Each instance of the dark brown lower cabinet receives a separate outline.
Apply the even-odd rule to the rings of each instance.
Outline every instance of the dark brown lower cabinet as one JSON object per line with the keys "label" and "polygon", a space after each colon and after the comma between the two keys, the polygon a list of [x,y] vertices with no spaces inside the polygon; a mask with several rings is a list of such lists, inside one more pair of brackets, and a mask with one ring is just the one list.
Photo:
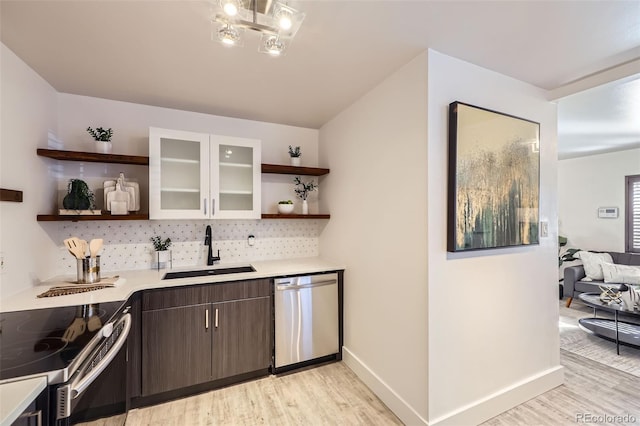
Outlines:
{"label": "dark brown lower cabinet", "polygon": [[269,369],[271,362],[271,308],[270,281],[264,279],[238,282],[146,291],[142,298],[141,345],[141,396],[145,397],[231,377]]}
{"label": "dark brown lower cabinet", "polygon": [[267,368],[270,364],[270,297],[259,298],[212,304],[212,310],[213,316],[217,323],[213,330],[213,358],[212,379],[219,379]]}
{"label": "dark brown lower cabinet", "polygon": [[149,395],[185,387],[209,381],[211,377],[211,329],[206,327],[208,304],[198,305],[142,312],[142,395]]}

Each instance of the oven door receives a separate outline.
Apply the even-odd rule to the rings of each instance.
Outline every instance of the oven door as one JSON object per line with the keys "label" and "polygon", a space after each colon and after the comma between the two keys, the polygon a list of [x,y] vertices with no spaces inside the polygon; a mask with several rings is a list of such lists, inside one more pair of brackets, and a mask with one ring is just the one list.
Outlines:
{"label": "oven door", "polygon": [[[104,326],[91,342],[89,346],[75,359],[70,370],[71,374],[69,381],[57,386],[54,393],[55,403],[55,416],[56,424],[60,425],[71,424],[70,419],[81,403],[81,396],[91,393],[90,385],[109,367],[114,360],[125,357],[125,351],[121,351],[127,339],[131,326],[131,315],[126,310],[114,321]],[[105,376],[105,381],[114,384],[122,383],[126,387],[126,368],[112,366],[116,368],[117,374]],[[117,396],[123,397],[126,392],[116,392]]]}

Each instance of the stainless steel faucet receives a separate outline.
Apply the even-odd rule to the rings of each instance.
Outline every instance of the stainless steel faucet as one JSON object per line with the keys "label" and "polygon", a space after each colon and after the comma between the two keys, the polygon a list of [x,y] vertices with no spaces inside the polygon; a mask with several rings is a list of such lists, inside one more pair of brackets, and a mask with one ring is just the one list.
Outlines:
{"label": "stainless steel faucet", "polygon": [[220,261],[220,253],[219,249],[217,252],[217,256],[214,257],[212,251],[212,235],[211,226],[207,224],[205,235],[205,240],[204,244],[208,246],[207,265],[213,265],[215,261]]}

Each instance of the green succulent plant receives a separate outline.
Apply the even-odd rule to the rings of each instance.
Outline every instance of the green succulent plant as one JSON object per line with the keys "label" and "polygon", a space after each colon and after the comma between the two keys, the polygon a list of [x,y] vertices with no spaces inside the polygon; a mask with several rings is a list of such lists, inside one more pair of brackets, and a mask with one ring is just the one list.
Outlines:
{"label": "green succulent plant", "polygon": [[164,241],[160,236],[156,235],[150,238],[154,246],[155,251],[166,251],[171,246],[172,242],[170,238],[166,238]]}
{"label": "green succulent plant", "polygon": [[113,133],[112,129],[110,128],[106,130],[101,127],[96,128],[95,130],[88,126],[87,130],[90,135],[97,141],[106,142],[110,142],[112,137]]}
{"label": "green succulent plant", "polygon": [[300,146],[296,146],[294,149],[290,144],[289,146],[289,153],[290,157],[295,157],[293,158],[300,157],[301,155],[301,150]]}

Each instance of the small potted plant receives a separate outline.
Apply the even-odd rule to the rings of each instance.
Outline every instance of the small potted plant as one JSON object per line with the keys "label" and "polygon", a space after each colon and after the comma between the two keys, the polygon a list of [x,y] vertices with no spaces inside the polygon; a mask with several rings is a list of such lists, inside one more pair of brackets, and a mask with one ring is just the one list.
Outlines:
{"label": "small potted plant", "polygon": [[299,176],[294,177],[294,182],[296,186],[294,190],[299,198],[303,199],[302,210],[302,214],[308,214],[308,209],[307,198],[310,192],[317,190],[318,185],[311,181],[306,183],[302,182]]}
{"label": "small potted plant", "polygon": [[96,151],[100,153],[111,153],[112,147],[111,139],[113,135],[113,132],[111,128],[105,130],[101,127],[96,128],[95,130],[88,126],[87,131],[94,139],[95,143]]}
{"label": "small potted plant", "polygon": [[289,214],[293,213],[294,205],[293,201],[289,200],[283,200],[278,202],[278,213],[283,214]]}
{"label": "small potted plant", "polygon": [[291,165],[294,166],[298,167],[300,166],[301,156],[301,151],[300,146],[296,146],[294,149],[290,144],[288,150],[290,157],[291,161]]}
{"label": "small potted plant", "polygon": [[150,239],[153,244],[155,252],[155,257],[157,269],[161,269],[166,267],[167,263],[171,261],[171,252],[169,248],[172,244],[171,238],[162,239],[159,235],[155,235]]}

